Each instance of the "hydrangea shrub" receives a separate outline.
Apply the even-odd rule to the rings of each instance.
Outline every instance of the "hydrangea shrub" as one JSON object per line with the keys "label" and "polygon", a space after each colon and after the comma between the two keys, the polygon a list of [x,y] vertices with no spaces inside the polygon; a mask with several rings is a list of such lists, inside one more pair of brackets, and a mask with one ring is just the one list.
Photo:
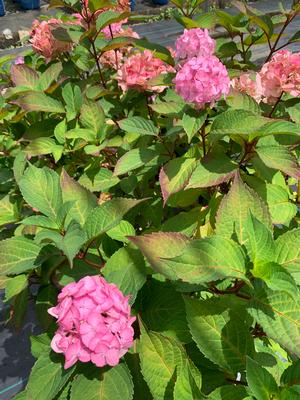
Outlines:
{"label": "hydrangea shrub", "polygon": [[[55,0],[51,6],[69,8],[69,13],[34,22],[30,36],[32,48],[16,58],[8,56],[1,59],[0,164],[0,287],[5,290],[5,302],[9,305],[8,322],[20,331],[29,307],[34,308],[42,334],[31,337],[31,351],[36,360],[25,389],[14,398],[18,400],[151,400],[292,400],[300,397],[299,365],[300,350],[300,240],[299,215],[300,55],[285,48],[300,39],[299,31],[292,37],[285,36],[285,29],[300,11],[299,5],[276,16],[263,15],[250,6],[235,1],[238,13],[234,15],[219,10],[192,16],[202,3],[174,1],[178,8],[175,18],[186,28],[171,49],[150,42],[135,33],[128,2]],[[266,43],[270,52],[261,63],[253,62],[254,46]],[[221,25],[227,33],[224,38],[212,38],[215,24]]]}

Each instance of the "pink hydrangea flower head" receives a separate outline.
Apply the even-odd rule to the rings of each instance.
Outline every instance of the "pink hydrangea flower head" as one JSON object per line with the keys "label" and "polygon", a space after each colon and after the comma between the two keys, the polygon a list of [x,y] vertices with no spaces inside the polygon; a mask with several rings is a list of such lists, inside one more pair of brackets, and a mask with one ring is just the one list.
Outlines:
{"label": "pink hydrangea flower head", "polygon": [[188,60],[193,57],[206,56],[210,56],[214,54],[215,48],[215,40],[210,37],[207,29],[194,28],[189,30],[185,29],[183,34],[176,40],[176,55],[178,59]]}
{"label": "pink hydrangea flower head", "polygon": [[120,359],[133,344],[134,331],[132,325],[136,318],[130,316],[131,310],[128,300],[114,284],[109,284],[104,278],[97,276],[86,276],[77,282],[66,285],[58,296],[58,302],[56,306],[48,309],[48,313],[56,318],[59,327],[51,342],[51,347],[55,352],[64,354],[65,358],[65,369],[69,368],[78,361],[87,362],[92,361],[97,367],[102,367],[106,365],[113,366],[118,364]]}
{"label": "pink hydrangea flower head", "polygon": [[162,74],[165,74],[169,72],[175,72],[174,68],[155,57],[153,53],[149,50],[145,50],[141,53],[133,54],[132,56],[128,57],[118,72],[118,79],[119,85],[123,91],[130,89],[134,89],[139,91],[152,90],[156,92],[162,92],[165,88],[165,86],[151,86],[149,81],[154,78]]}
{"label": "pink hydrangea flower head", "polygon": [[226,68],[217,57],[213,56],[205,57],[201,56],[192,58],[183,65],[176,74],[175,81],[175,90],[185,101],[194,103],[199,108],[204,108],[206,104],[214,105],[215,101],[219,100],[224,94],[225,96],[229,93],[230,87],[230,80]]}
{"label": "pink hydrangea flower head", "polygon": [[253,98],[259,103],[260,102],[262,97],[262,93],[261,80],[259,75],[255,73],[251,74],[252,73],[244,73],[238,77],[233,78],[231,81],[231,86],[232,86],[234,90],[247,94]]}
{"label": "pink hydrangea flower head", "polygon": [[258,75],[260,79],[262,88],[263,101],[271,104],[275,103],[282,93],[288,93],[294,96],[300,96],[300,53],[294,53],[294,54],[287,50],[281,50],[274,54],[271,60],[263,65]]}
{"label": "pink hydrangea flower head", "polygon": [[[46,21],[42,21],[34,20],[32,26],[30,37],[31,37],[30,41],[34,50],[45,57],[47,61],[55,58],[63,52],[67,52],[71,51],[72,47],[72,43],[67,42],[56,39],[51,31],[64,23],[59,19],[52,18]],[[70,22],[71,24],[75,24],[75,22]]]}
{"label": "pink hydrangea flower head", "polygon": [[261,79],[262,90],[264,101],[271,104],[275,102],[281,94],[284,86],[288,80],[290,72],[290,59],[291,53],[287,50],[282,50],[276,53],[275,53],[271,60],[263,65],[259,73],[260,81]]}

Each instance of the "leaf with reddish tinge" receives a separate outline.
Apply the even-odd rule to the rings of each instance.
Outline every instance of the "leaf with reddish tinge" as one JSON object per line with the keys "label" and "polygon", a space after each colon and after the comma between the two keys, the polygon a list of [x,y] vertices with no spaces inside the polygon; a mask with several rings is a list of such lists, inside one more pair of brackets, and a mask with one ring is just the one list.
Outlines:
{"label": "leaf with reddish tinge", "polygon": [[197,160],[193,158],[177,158],[168,162],[161,170],[159,175],[159,179],[163,198],[165,205],[171,194],[176,193],[185,188],[188,183],[191,176],[198,164]]}
{"label": "leaf with reddish tinge", "polygon": [[15,86],[25,86],[31,89],[35,89],[37,87],[39,80],[39,76],[37,72],[35,70],[28,66],[24,64],[21,64],[17,65],[12,65],[11,70],[11,77],[13,82]]}
{"label": "leaf with reddish tinge", "polygon": [[43,93],[35,92],[31,92],[12,102],[27,111],[46,112],[65,113],[65,109],[61,102]]}
{"label": "leaf with reddish tinge", "polygon": [[154,270],[163,274],[170,279],[178,279],[172,268],[164,258],[173,258],[182,254],[183,251],[189,241],[188,237],[182,234],[173,232],[165,233],[167,232],[159,232],[157,233],[147,234],[142,236],[130,237],[129,238],[141,251],[150,263]]}
{"label": "leaf with reddish tinge", "polygon": [[207,188],[205,187],[215,186],[227,181],[233,177],[238,166],[227,157],[223,154],[216,157],[216,154],[207,154],[196,167],[190,177],[188,184],[185,189],[196,188]]}
{"label": "leaf with reddish tinge", "polygon": [[284,173],[297,179],[300,179],[300,167],[297,159],[294,154],[292,154],[288,148],[284,146],[261,146],[256,149],[257,154],[262,161],[267,167],[282,171]]}

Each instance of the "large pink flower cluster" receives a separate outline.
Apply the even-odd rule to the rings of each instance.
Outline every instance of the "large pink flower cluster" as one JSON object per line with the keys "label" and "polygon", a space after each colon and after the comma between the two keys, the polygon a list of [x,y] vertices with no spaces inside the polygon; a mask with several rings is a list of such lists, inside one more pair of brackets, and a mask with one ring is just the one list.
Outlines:
{"label": "large pink flower cluster", "polygon": [[120,359],[127,351],[132,346],[134,333],[132,325],[136,318],[130,316],[130,307],[128,303],[128,297],[125,297],[115,285],[107,283],[104,278],[97,276],[87,276],[75,283],[70,283],[64,287],[58,297],[58,304],[54,307],[50,308],[48,312],[57,319],[59,327],[51,342],[51,346],[54,351],[65,355],[65,369],[69,368],[79,360],[83,362],[91,362],[100,367],[107,365],[114,366],[118,364]]}
{"label": "large pink flower cluster", "polygon": [[263,65],[259,73],[259,77],[261,81],[262,91],[263,96],[268,103],[274,103],[283,92],[289,93],[293,96],[299,96],[300,92],[300,53],[296,53],[294,54],[287,50],[281,50],[274,55],[271,60]]}
{"label": "large pink flower cluster", "polygon": [[174,68],[155,57],[153,53],[149,50],[144,50],[143,52],[134,54],[126,59],[124,63],[118,72],[118,82],[123,91],[130,89],[134,89],[140,91],[151,90],[157,92],[162,92],[165,88],[165,86],[152,86],[149,81],[153,78],[157,77],[162,74],[165,74],[169,72],[175,72]]}
{"label": "large pink flower cluster", "polygon": [[265,63],[259,72],[254,76],[250,77],[250,74],[246,73],[242,74],[239,78],[234,78],[231,83],[234,89],[246,93],[252,97],[258,102],[262,101],[273,105],[284,92],[296,97],[300,95],[300,53],[294,53],[294,54],[287,50],[281,50],[276,53],[269,62]]}
{"label": "large pink flower cluster", "polygon": [[189,30],[185,29],[183,34],[176,40],[176,57],[179,59],[189,59],[193,57],[204,56],[210,56],[214,54],[215,48],[215,40],[210,37],[207,29],[194,28]]}
{"label": "large pink flower cluster", "polygon": [[215,55],[207,57],[201,56],[199,57],[193,57],[180,68],[175,78],[175,85],[177,93],[181,95],[185,101],[195,103],[198,108],[203,108],[207,104],[213,105],[215,101],[219,100],[223,95],[227,95],[229,93],[230,81],[226,68]]}
{"label": "large pink flower cluster", "polygon": [[[65,23],[61,19],[52,18],[51,19],[42,21],[34,20],[32,26],[30,34],[30,41],[34,50],[45,57],[47,61],[55,58],[63,52],[67,52],[71,51],[72,47],[72,43],[56,39],[52,33],[54,29]],[[76,24],[77,22],[68,21],[67,24]]]}
{"label": "large pink flower cluster", "polygon": [[175,80],[175,91],[182,96],[185,101],[194,103],[198,109],[204,108],[206,104],[214,105],[215,101],[219,100],[222,96],[228,94],[230,86],[230,80],[226,68],[214,54],[215,48],[215,41],[210,37],[207,29],[203,30],[199,28],[187,30],[176,40],[176,56],[181,62],[178,67],[178,71]]}

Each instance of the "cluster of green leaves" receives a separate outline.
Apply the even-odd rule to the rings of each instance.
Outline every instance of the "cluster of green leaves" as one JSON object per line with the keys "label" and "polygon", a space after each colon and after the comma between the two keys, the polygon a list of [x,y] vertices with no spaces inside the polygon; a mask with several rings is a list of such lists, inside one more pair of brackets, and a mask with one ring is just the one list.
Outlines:
{"label": "cluster of green leaves", "polygon": [[[99,0],[91,0],[88,5],[91,11],[104,7],[108,8],[85,27],[66,25],[54,34],[59,38],[73,42],[73,50],[46,64],[43,58],[27,50],[25,56],[26,65],[10,65],[10,56],[0,60],[2,92],[0,118],[0,288],[5,288],[5,300],[10,306],[9,320],[16,328],[20,328],[25,317],[29,299],[33,300],[43,334],[32,338],[32,353],[37,358],[26,388],[16,399],[59,400],[133,399],[176,400],[206,399],[215,400],[291,400],[300,398],[300,342],[300,266],[299,189],[300,99],[284,96],[276,107],[257,103],[246,95],[234,92],[211,108],[199,111],[184,102],[172,88],[172,74],[153,79],[153,85],[170,86],[160,94],[132,91],[121,93],[114,70],[99,63],[99,56],[109,50],[127,46],[155,50],[156,56],[173,66],[174,62],[168,49],[142,39],[122,38],[106,39],[100,32],[102,28],[125,18],[124,14],[111,10],[112,4]],[[62,367],[63,357],[50,351],[50,344],[56,325],[47,312],[62,287],[85,276],[102,274],[107,281],[115,283],[125,295],[129,295],[133,313],[137,315],[134,345],[117,367],[99,369],[90,364],[78,364],[66,371]],[[258,15],[247,6],[239,5],[241,13],[233,18],[218,10],[214,15],[233,35],[242,37],[247,46],[270,39],[275,19]],[[237,46],[237,52],[218,54],[236,70],[252,62],[248,52],[245,65],[240,61],[241,47],[231,40],[230,46]],[[212,20],[210,14],[192,20],[180,17],[187,27],[202,26]],[[53,6],[65,6],[80,12],[79,4],[71,0],[65,3],[55,0]],[[282,19],[292,17],[298,10],[283,12]]]}

